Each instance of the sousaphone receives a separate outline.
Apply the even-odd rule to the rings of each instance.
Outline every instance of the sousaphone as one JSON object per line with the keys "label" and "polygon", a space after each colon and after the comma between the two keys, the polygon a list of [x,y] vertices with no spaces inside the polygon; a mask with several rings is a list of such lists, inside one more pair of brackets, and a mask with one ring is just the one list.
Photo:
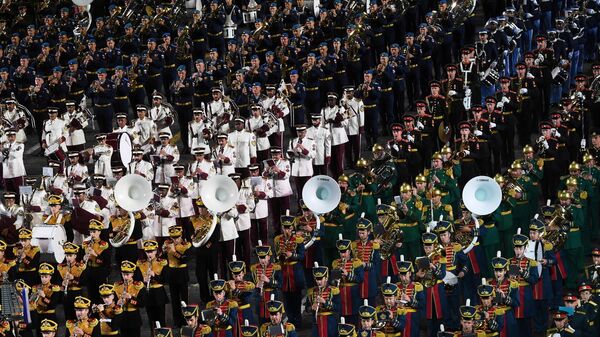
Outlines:
{"label": "sousaphone", "polygon": [[[198,228],[194,234],[192,241],[193,247],[202,247],[209,239],[212,235],[219,219],[218,214],[229,211],[236,204],[238,197],[238,188],[236,183],[229,177],[221,175],[217,175],[208,179],[203,185],[200,193],[200,197],[207,209],[213,213],[213,219],[210,228],[204,227]],[[221,233],[226,235],[233,231],[237,232],[236,227],[224,226],[222,222],[221,227]]]}

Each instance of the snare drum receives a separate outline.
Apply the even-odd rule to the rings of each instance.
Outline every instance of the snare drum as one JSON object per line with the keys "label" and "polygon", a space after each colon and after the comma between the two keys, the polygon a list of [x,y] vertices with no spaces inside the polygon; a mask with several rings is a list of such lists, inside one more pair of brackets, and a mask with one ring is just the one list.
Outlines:
{"label": "snare drum", "polygon": [[63,149],[59,143],[56,143],[49,146],[45,149],[44,155],[50,159],[53,159],[58,161],[61,162],[65,161],[66,157],[66,154]]}
{"label": "snare drum", "polygon": [[224,38],[227,39],[231,39],[235,38],[235,34],[236,26],[225,26],[224,29]]}
{"label": "snare drum", "polygon": [[132,159],[132,142],[131,138],[129,134],[125,132],[121,133],[114,132],[108,134],[106,138],[106,144],[110,145],[113,149],[113,153],[111,159],[111,164],[114,166],[123,166],[128,167],[128,166]]}
{"label": "snare drum", "polygon": [[62,263],[65,255],[63,245],[67,240],[66,233],[63,227],[59,225],[35,225],[32,230],[32,236],[31,245],[39,247],[41,253],[52,253],[58,263]]}
{"label": "snare drum", "polygon": [[256,21],[257,15],[257,11],[251,11],[247,12],[243,12],[242,14],[243,18],[243,22],[244,24],[257,22]]}

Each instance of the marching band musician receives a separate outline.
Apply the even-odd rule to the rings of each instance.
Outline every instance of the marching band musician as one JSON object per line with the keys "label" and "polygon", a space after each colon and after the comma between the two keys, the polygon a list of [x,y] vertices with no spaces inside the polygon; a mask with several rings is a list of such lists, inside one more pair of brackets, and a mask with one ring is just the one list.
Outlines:
{"label": "marching band musician", "polygon": [[203,136],[204,129],[211,129],[212,127],[210,120],[206,117],[205,112],[203,108],[193,108],[193,118],[188,124],[188,145],[191,150],[204,146],[209,145]]}
{"label": "marching band musician", "polygon": [[[442,80],[440,84],[444,96],[441,95],[440,90],[431,85],[431,94],[425,98],[429,111],[432,115],[434,120],[434,131],[438,130],[440,124],[443,120],[446,128],[444,131],[447,136],[449,134],[451,125],[453,127],[466,117],[463,103],[463,99],[465,88],[463,78],[457,75],[457,65],[453,64],[446,64],[445,69],[447,78]],[[454,130],[450,138],[456,135],[458,130]],[[439,142],[435,142],[437,148],[441,147]]]}
{"label": "marching band musician", "polygon": [[228,268],[232,275],[232,279],[227,282],[226,288],[230,299],[237,302],[238,306],[238,310],[236,319],[237,323],[236,328],[239,336],[239,331],[246,321],[252,324],[256,323],[255,311],[252,306],[255,301],[254,297],[255,291],[255,284],[245,278],[246,272],[246,265],[244,261],[237,261],[234,255],[228,264]]}
{"label": "marching band musician", "polygon": [[461,153],[462,159],[460,160],[461,164],[461,176],[459,179],[459,185],[463,186],[472,178],[478,175],[478,168],[476,160],[479,158],[479,153],[480,145],[475,135],[471,131],[473,126],[467,121],[463,121],[458,124],[460,138],[454,139],[455,152]]}
{"label": "marching band musician", "polygon": [[167,294],[164,287],[168,282],[170,275],[170,269],[168,266],[168,260],[158,257],[158,243],[153,240],[145,240],[142,245],[146,258],[144,259],[138,259],[136,264],[142,276],[148,292],[148,296],[146,304],[146,310],[149,322],[160,322],[161,326],[165,325],[165,307],[168,300]]}
{"label": "marching band musician", "polygon": [[581,336],[580,331],[576,331],[569,323],[569,316],[566,311],[559,308],[552,313],[552,318],[554,327],[547,330],[545,334],[551,335],[551,336],[556,334],[567,337],[570,336]]}
{"label": "marching band musician", "polygon": [[520,229],[513,237],[513,246],[515,256],[509,259],[509,266],[508,277],[519,282],[518,288],[519,300],[519,304],[515,309],[515,315],[519,332],[526,332],[533,331],[532,320],[534,314],[533,288],[538,281],[540,275],[537,268],[538,262],[529,258],[524,255],[525,250],[528,240],[527,236],[520,234]]}
{"label": "marching band musician", "polygon": [[76,151],[68,151],[67,155],[71,164],[65,168],[65,172],[67,177],[68,183],[71,185],[77,183],[81,183],[89,178],[88,169],[87,165],[79,163],[80,157],[80,153]]}
{"label": "marching band musician", "polygon": [[180,226],[171,226],[168,231],[170,238],[164,241],[163,247],[163,254],[166,253],[169,267],[169,280],[170,297],[175,325],[182,326],[186,323],[181,312],[181,301],[188,302],[188,289],[189,275],[187,266],[187,262],[192,244],[184,239],[183,234],[183,228]]}
{"label": "marching band musician", "polygon": [[217,138],[218,145],[213,151],[212,156],[216,169],[216,174],[223,175],[227,175],[235,172],[235,163],[238,161],[236,156],[237,150],[234,144],[229,143],[229,138],[228,134],[224,133],[218,133]]}
{"label": "marching band musician", "polygon": [[479,329],[476,325],[475,318],[476,320],[477,311],[476,307],[470,305],[470,301],[471,300],[467,299],[467,304],[459,307],[460,315],[460,331],[458,331],[453,335],[456,337],[467,337],[471,336],[478,337],[486,337],[485,331]]}
{"label": "marching band musician", "polygon": [[293,158],[291,168],[291,176],[294,177],[297,192],[298,191],[302,191],[305,184],[313,175],[313,159],[315,155],[316,147],[314,140],[307,137],[307,130],[306,125],[301,124],[297,124],[295,126],[297,137],[291,140],[290,140],[287,151]]}
{"label": "marching band musician", "polygon": [[176,225],[175,217],[178,212],[178,208],[177,199],[173,198],[169,192],[171,185],[167,184],[158,184],[157,186],[160,200],[158,200],[155,211],[153,226],[153,234],[159,243],[159,244],[163,242],[169,234],[169,228]]}
{"label": "marching band musician", "polygon": [[[114,69],[114,73],[111,77],[112,82],[113,80],[115,91],[115,96],[113,100],[113,108],[116,113],[123,113],[127,116],[129,109],[130,102],[129,101],[130,86],[129,79],[125,75],[125,69],[123,65],[118,65],[112,69]],[[114,46],[114,41],[111,37],[108,42]]]}
{"label": "marching band musician", "polygon": [[416,128],[415,121],[416,123],[416,116],[409,114],[405,114],[402,118],[404,125],[403,139],[405,139],[407,144],[407,159],[409,170],[411,173],[411,178],[416,176],[423,168],[423,160],[420,153],[423,149],[423,143],[422,134],[420,130]]}
{"label": "marching band musician", "polygon": [[188,169],[188,176],[191,176],[198,185],[199,186],[193,189],[192,198],[195,200],[200,197],[200,192],[204,182],[205,181],[216,174],[216,170],[214,164],[211,160],[207,160],[208,154],[204,151],[211,150],[207,147],[196,147],[192,149],[192,153],[196,160],[190,163]]}
{"label": "marching band musician", "polygon": [[477,141],[479,147],[478,150],[478,157],[476,160],[479,172],[486,175],[490,175],[491,171],[490,152],[489,141],[491,134],[491,130],[496,127],[495,123],[491,124],[489,120],[489,116],[483,117],[483,107],[479,104],[473,104],[471,108],[472,118],[467,121],[472,125],[474,135]]}
{"label": "marching band musician", "polygon": [[[235,221],[235,225],[237,229],[240,241],[236,242],[238,250],[242,252],[244,261],[248,264],[250,264],[251,254],[251,224],[250,213],[255,209],[255,197],[251,186],[247,186],[251,183],[247,177],[242,178],[242,175],[237,173],[229,174],[229,176],[236,183],[238,190],[238,198],[235,206],[237,213]],[[243,174],[248,175],[247,171]]]}
{"label": "marching band musician", "polygon": [[140,308],[145,306],[147,295],[147,290],[143,282],[136,281],[132,278],[136,269],[136,264],[126,260],[122,262],[120,267],[122,280],[118,281],[114,283],[114,290],[118,299],[117,304],[123,308],[123,321],[129,324],[122,324],[120,331],[123,336],[139,337],[142,323],[140,312]]}
{"label": "marching band musician", "polygon": [[185,337],[213,337],[211,326],[199,322],[199,310],[198,305],[194,304],[190,304],[182,307],[182,313],[186,321],[186,325],[181,327],[180,336]]}
{"label": "marching band musician", "polygon": [[494,303],[494,300],[497,296],[493,286],[488,284],[483,278],[482,284],[477,287],[477,292],[480,304],[475,306],[477,311],[475,316],[476,322],[481,324],[480,326],[476,327],[485,332],[486,336],[495,335],[506,336],[508,330],[506,326],[507,322],[507,318],[505,317],[507,309],[500,304]]}
{"label": "marching band musician", "polygon": [[89,317],[91,301],[87,298],[82,296],[76,296],[74,303],[75,311],[76,315],[76,319],[70,319],[66,321],[66,327],[72,337],[82,336],[101,337],[100,321],[96,318]]}
{"label": "marching band musician", "polygon": [[[115,261],[119,264],[125,260],[131,261],[133,260],[137,260],[138,252],[137,248],[139,239],[141,235],[140,231],[136,231],[137,227],[135,223],[129,223],[131,220],[128,212],[116,204],[116,209],[113,215],[109,218],[111,230],[109,234],[110,239],[116,240],[122,243],[119,247],[116,247]],[[131,236],[125,240],[122,235],[127,235],[128,231],[128,226],[135,226]],[[142,212],[133,212],[134,216],[134,221],[136,222],[144,216]]]}
{"label": "marching band musician", "polygon": [[6,190],[14,193],[19,194],[19,186],[25,184],[23,180],[26,175],[24,162],[23,160],[23,156],[25,145],[16,141],[17,131],[13,129],[9,129],[5,131],[7,142],[2,143],[0,157],[1,162],[2,160],[2,176]]}
{"label": "marching band musician", "polygon": [[[392,139],[388,140],[386,146],[395,165],[395,168],[398,175],[397,184],[410,182],[412,172],[408,168],[408,147],[409,149],[408,141],[404,132],[404,126],[399,123],[392,123],[390,127],[392,135]],[[398,186],[391,187],[396,191]],[[421,103],[417,103],[418,106]]]}
{"label": "marching band musician", "polygon": [[356,222],[356,227],[358,234],[357,240],[353,241],[351,245],[352,255],[361,260],[363,264],[364,272],[364,280],[359,284],[360,292],[360,298],[369,300],[374,302],[377,296],[378,290],[378,286],[380,277],[379,272],[381,268],[380,244],[379,240],[373,240],[372,235],[373,225],[371,221],[363,217],[362,217]]}
{"label": "marching band musician", "polygon": [[[317,216],[319,216],[319,221],[326,221],[321,216],[314,214],[301,199],[300,204],[300,214],[295,219],[295,231],[304,238],[305,250],[305,257],[303,263],[305,270],[305,272],[311,274],[315,262],[323,263],[323,257],[321,244],[320,242],[322,233],[320,228],[316,229],[317,220]],[[307,282],[307,286],[310,287],[314,286],[314,279],[308,277]]]}
{"label": "marching band musician", "polygon": [[339,312],[340,302],[339,296],[340,292],[339,288],[329,284],[329,269],[325,266],[319,266],[317,262],[312,269],[312,273],[315,281],[315,286],[307,290],[307,299],[313,314],[312,319],[313,324],[312,331],[312,336],[322,337],[337,336],[336,312]]}
{"label": "marching band musician", "polygon": [[117,124],[115,129],[111,132],[116,133],[125,133],[132,137],[134,132],[134,128],[128,123],[128,117],[126,113],[117,113],[115,116]]}
{"label": "marching band musician", "polygon": [[59,273],[58,275],[63,293],[62,303],[63,303],[65,314],[65,318],[68,320],[72,320],[76,318],[76,307],[74,304],[77,298],[82,295],[82,285],[87,284],[86,277],[86,263],[77,261],[77,255],[79,251],[79,246],[70,242],[64,242],[63,247],[65,254],[65,260],[56,267]]}
{"label": "marching band musician", "polygon": [[279,147],[271,147],[270,152],[273,159],[263,162],[268,164],[264,166],[263,173],[263,177],[270,179],[273,193],[271,198],[269,200],[269,205],[271,216],[271,223],[273,226],[275,234],[281,233],[281,227],[280,216],[285,210],[290,208],[290,197],[292,193],[292,189],[289,180],[291,170],[289,161],[282,156],[282,149]]}
{"label": "marching band musician", "polygon": [[[84,212],[85,211],[92,214],[91,215],[97,218],[102,219],[101,209],[96,201],[88,198],[87,193],[88,189],[86,185],[81,184],[73,185],[73,197],[74,195],[73,205],[74,207],[73,214],[77,214],[77,208],[81,208]],[[73,219],[73,236],[74,234],[73,242],[77,244],[81,244],[83,242],[86,230],[85,224],[78,224],[76,218]],[[105,229],[107,227],[105,223]]]}
{"label": "marching band musician", "polygon": [[[331,92],[327,94],[327,106],[321,109],[321,113],[323,117],[324,124],[332,127],[329,128],[331,137],[331,151],[334,157],[332,171],[334,176],[340,176],[344,170],[344,165],[345,145],[348,141],[347,133],[345,128],[351,115],[351,111],[346,110],[346,108],[336,103],[338,98],[337,93]],[[326,162],[326,166],[330,163]]]}
{"label": "marching band musician", "polygon": [[136,106],[136,110],[138,118],[134,120],[133,140],[133,144],[141,147],[144,153],[152,152],[152,148],[153,150],[155,141],[158,137],[158,133],[156,124],[152,119],[147,117],[147,107],[143,105]]}
{"label": "marching band musician", "polygon": [[356,337],[357,335],[354,324],[348,324],[344,321],[341,323],[337,323],[338,335],[336,336],[343,337]]}
{"label": "marching band musician", "polygon": [[174,122],[171,108],[164,104],[163,103],[163,97],[160,93],[156,92],[152,96],[152,105],[148,113],[148,118],[154,122],[156,126],[158,133],[167,133],[172,136],[172,133],[170,127]]}
{"label": "marching band musician", "polygon": [[290,337],[297,337],[294,324],[283,319],[283,315],[285,312],[284,303],[277,300],[271,299],[267,304],[269,315],[270,321],[262,324],[260,328],[260,337],[273,337],[277,336]]}
{"label": "marching band musician", "polygon": [[67,96],[69,100],[76,102],[80,102],[83,97],[88,84],[86,73],[83,69],[79,68],[79,66],[77,58],[74,58],[68,61],[68,69],[64,72],[63,76],[67,84],[69,91]]}
{"label": "marching band musician", "polygon": [[213,126],[213,130],[216,132],[229,133],[229,124],[233,118],[233,113],[232,106],[229,100],[224,98],[221,87],[214,86],[211,90],[212,96],[212,100],[206,106],[207,118],[211,120]]}
{"label": "marching band musician", "polygon": [[65,121],[59,118],[58,117],[58,108],[54,107],[48,107],[47,109],[49,118],[43,122],[43,128],[41,136],[41,147],[46,150],[45,154],[48,158],[62,162],[65,158],[64,154],[66,151],[66,144],[64,143],[67,137],[65,125]]}
{"label": "marching band musician", "polygon": [[41,283],[34,285],[31,292],[32,300],[35,298],[32,309],[37,313],[37,319],[38,321],[37,326],[38,333],[40,328],[41,322],[47,319],[56,320],[57,316],[55,311],[60,299],[61,289],[59,285],[52,284],[51,280],[55,270],[53,266],[47,263],[41,263],[38,270]]}
{"label": "marching band musician", "polygon": [[66,103],[66,112],[62,115],[62,119],[67,123],[68,129],[68,133],[66,139],[66,146],[69,151],[84,151],[86,140],[84,130],[82,130],[88,126],[88,119],[89,117],[85,111],[77,108],[74,101],[68,100]]}
{"label": "marching band musician", "polygon": [[300,235],[294,233],[295,217],[288,215],[281,215],[281,224],[282,234],[274,236],[274,244],[276,257],[281,265],[282,279],[282,284],[281,288],[288,312],[288,316],[291,322],[296,326],[301,326],[301,293],[305,286],[304,269],[302,263],[305,251],[304,240]]}
{"label": "marching band musician", "polygon": [[[369,171],[370,181],[367,182],[373,187],[373,197],[377,199],[381,199],[383,203],[388,204],[392,202],[395,191],[393,190],[397,183],[398,176],[395,165],[390,155],[385,151],[384,147],[378,144],[374,144],[372,148],[373,157],[372,162],[372,169]],[[411,149],[409,145],[409,152]]]}
{"label": "marching band musician", "polygon": [[153,156],[153,164],[155,168],[154,181],[155,184],[170,184],[170,177],[175,176],[173,165],[179,161],[180,155],[177,145],[169,143],[172,137],[171,133],[162,131],[158,135],[160,141],[160,145],[156,147],[155,153]]}
{"label": "marching band musician", "polygon": [[415,337],[419,335],[418,323],[424,312],[426,303],[425,290],[424,286],[420,283],[413,280],[414,267],[412,261],[404,261],[404,256],[400,256],[400,260],[397,264],[399,278],[399,282],[397,284],[399,293],[397,299],[399,301],[399,305],[404,314],[406,323],[402,332],[403,336]]}
{"label": "marching band musician", "polygon": [[258,161],[262,161],[268,159],[269,151],[271,144],[268,137],[279,128],[277,125],[270,125],[274,122],[266,116],[263,115],[262,105],[258,104],[250,105],[251,115],[246,122],[246,128],[255,134],[256,144],[256,156]]}
{"label": "marching band musician", "polygon": [[[414,196],[412,187],[407,183],[403,183],[399,188],[401,201],[399,204],[394,202],[395,205],[387,207],[383,204],[377,206],[379,218],[386,213],[393,216],[394,211],[398,216],[398,222],[390,225],[402,227],[402,244],[401,248],[405,255],[413,259],[420,255],[421,246],[419,241],[420,237],[420,230],[419,225],[423,216],[422,210],[424,201],[418,196]],[[385,270],[382,269],[383,276],[391,276],[395,280],[397,272],[393,272],[397,269],[397,255],[396,248],[390,258],[389,262],[385,261],[383,262]]]}
{"label": "marching band musician", "polygon": [[569,326],[573,328],[579,336],[591,336],[590,328],[591,324],[588,314],[581,305],[578,291],[569,291],[563,295],[563,300],[565,304],[566,310],[572,310],[573,313],[569,315]]}
{"label": "marching band musician", "polygon": [[89,229],[90,239],[83,242],[82,247],[85,253],[83,260],[87,265],[86,269],[88,272],[87,285],[88,295],[94,303],[100,302],[99,287],[106,282],[110,273],[111,259],[111,251],[109,243],[104,241],[100,237],[100,232],[104,229],[104,225],[100,220],[92,219],[89,223]]}
{"label": "marching band musician", "polygon": [[115,95],[115,86],[113,82],[107,78],[107,70],[104,68],[99,68],[96,72],[97,76],[97,80],[93,81],[89,90],[90,94],[93,98],[94,102],[94,113],[98,118],[99,127],[101,132],[109,133],[112,129],[113,111],[112,101],[113,102]]}
{"label": "marching band musician", "polygon": [[[415,274],[415,280],[420,282],[423,285],[425,292],[424,304],[425,314],[428,324],[430,337],[435,334],[436,328],[439,324],[449,322],[451,318],[449,310],[444,281],[443,280],[446,276],[446,266],[447,262],[445,257],[440,250],[438,242],[438,235],[430,232],[424,232],[421,237],[423,244],[423,249],[425,256],[415,258],[415,264],[418,269]],[[450,225],[448,221],[439,221],[437,225],[447,231]],[[436,233],[441,230],[436,227]]]}
{"label": "marching band musician", "polygon": [[[34,336],[33,332],[34,322],[28,323],[23,319],[19,319],[15,321],[15,323],[19,330],[18,331],[21,337],[32,337]],[[22,279],[16,279],[14,285],[15,289],[20,293],[25,289],[31,295],[31,287],[25,283]],[[20,295],[17,300],[20,307],[23,308],[23,299]],[[30,313],[32,313],[31,305],[33,304],[30,297],[29,301],[30,309]],[[25,313],[22,309],[20,313]]]}
{"label": "marching band musician", "polygon": [[236,117],[234,120],[234,124],[235,130],[228,134],[228,143],[234,145],[236,152],[236,156],[235,168],[244,168],[251,164],[256,163],[257,151],[256,137],[253,133],[246,130],[244,128],[246,121],[241,117]]}
{"label": "marching band musician", "polygon": [[[569,134],[572,133],[569,129],[568,124],[563,123],[562,117],[562,113],[559,111],[555,111],[550,114],[550,120],[552,124],[551,135],[557,139],[558,143],[558,147],[556,155],[557,164],[558,164],[560,172],[566,172],[568,168],[570,158],[569,147]],[[564,102],[563,105],[567,105]]]}
{"label": "marching band musician", "polygon": [[327,174],[328,170],[328,166],[331,160],[331,134],[329,128],[323,126],[321,122],[322,116],[319,114],[313,114],[311,117],[312,126],[307,129],[306,137],[313,140],[315,145],[315,152],[312,165],[314,174],[316,175],[323,174]]}
{"label": "marching band musician", "polygon": [[140,149],[134,149],[132,152],[133,159],[129,166],[128,171],[134,174],[138,174],[145,178],[151,183],[154,179],[154,168],[152,164],[144,159],[144,151]]}
{"label": "marching band musician", "polygon": [[9,259],[6,254],[7,244],[4,240],[0,240],[0,284],[8,283],[14,280],[17,272],[17,268],[15,268],[17,261],[13,259]]}
{"label": "marching band musician", "polygon": [[184,236],[187,241],[190,241],[193,231],[192,225],[189,221],[190,216],[194,215],[193,196],[199,196],[199,192],[194,190],[198,187],[194,182],[193,178],[185,175],[185,166],[180,164],[174,164],[175,176],[171,177],[171,194],[174,199],[176,199],[179,207],[178,212],[176,215],[176,223],[183,228]]}
{"label": "marching band musician", "polygon": [[189,218],[194,230],[192,237],[192,242],[196,244],[200,240],[206,240],[203,246],[196,248],[195,261],[195,270],[196,278],[200,287],[200,298],[204,303],[208,302],[210,297],[208,285],[208,276],[216,272],[219,264],[219,253],[220,225],[217,223],[210,238],[205,238],[213,222],[213,217],[208,211],[201,199],[197,199],[195,203],[198,210],[196,214]]}
{"label": "marching band musician", "polygon": [[251,266],[252,279],[256,286],[258,293],[257,306],[258,304],[257,313],[259,324],[265,323],[268,319],[268,309],[267,304],[273,295],[279,298],[280,294],[280,290],[283,283],[281,268],[281,264],[271,261],[272,255],[272,251],[271,246],[262,244],[262,241],[259,240],[255,250],[259,262]]}
{"label": "marching band musician", "polygon": [[352,258],[351,241],[347,239],[343,239],[341,233],[339,238],[336,242],[336,248],[338,249],[340,258],[336,259],[332,262],[332,270],[341,270],[341,278],[339,281],[341,308],[340,313],[348,322],[353,322],[358,314],[358,307],[360,303],[360,285],[364,279],[364,266],[362,261],[358,258]]}
{"label": "marching band musician", "polygon": [[250,182],[255,200],[255,206],[253,210],[251,210],[250,215],[252,226],[255,230],[251,231],[250,235],[252,244],[256,245],[259,239],[266,243],[268,239],[268,219],[269,213],[268,204],[268,200],[272,195],[272,186],[265,177],[261,176],[260,171],[260,166],[257,164],[248,165],[248,169],[250,173]]}
{"label": "marching band musician", "polygon": [[347,162],[354,164],[360,156],[360,135],[364,133],[364,123],[365,119],[364,112],[364,105],[362,101],[354,96],[354,87],[350,86],[344,86],[344,96],[340,101],[340,103],[349,113],[350,118],[347,119],[346,132],[349,139],[348,146],[346,146],[346,158]]}
{"label": "marching band musician", "polygon": [[557,138],[552,133],[552,123],[543,120],[539,125],[541,136],[536,141],[535,149],[539,155],[540,159],[544,161],[543,171],[542,188],[543,194],[545,199],[553,198],[558,193],[558,180],[550,177],[560,176],[560,171],[559,164],[557,160],[557,153],[559,142]]}
{"label": "marching band musician", "polygon": [[380,93],[380,88],[378,83],[373,81],[373,76],[374,72],[371,70],[366,70],[363,75],[363,83],[360,84],[354,95],[357,99],[361,99],[363,102],[363,106],[365,118],[365,128],[367,145],[370,147],[375,144],[379,135],[379,113],[377,105]]}
{"label": "marching band musician", "polygon": [[591,284],[584,281],[582,281],[579,286],[578,289],[580,300],[580,310],[585,311],[588,316],[590,328],[588,330],[592,336],[598,329],[596,323],[598,321],[597,310],[598,305],[595,301],[595,298],[592,293],[595,287]]}
{"label": "marching band musician", "polygon": [[400,301],[398,298],[399,289],[397,285],[391,282],[390,278],[388,276],[388,282],[381,284],[381,294],[382,292],[384,303],[376,307],[377,315],[377,320],[385,324],[381,329],[386,337],[397,337],[402,336],[406,326],[413,324],[413,321],[406,323],[407,315],[412,313],[414,309],[412,309],[401,307]]}
{"label": "marching band musician", "polygon": [[266,86],[266,96],[258,103],[262,106],[263,110],[274,115],[277,119],[278,123],[269,136],[270,144],[276,146],[283,146],[283,134],[285,131],[285,126],[283,118],[289,115],[290,111],[290,108],[285,98],[280,94],[278,94],[275,85],[270,84]]}
{"label": "marching band musician", "polygon": [[183,153],[189,153],[191,148],[185,140],[188,139],[188,125],[192,119],[192,104],[194,88],[192,80],[186,76],[187,71],[185,65],[181,65],[177,67],[177,78],[170,84],[170,88],[178,119],[179,127],[183,141]]}
{"label": "marching band musician", "polygon": [[2,117],[4,121],[9,122],[16,131],[16,141],[19,143],[26,143],[27,139],[25,132],[25,130],[29,125],[27,117],[24,110],[16,106],[17,101],[11,97],[5,101],[6,105],[6,109],[3,113]]}
{"label": "marching band musician", "polygon": [[212,326],[215,337],[234,337],[233,330],[236,325],[236,321],[238,316],[238,305],[236,301],[231,300],[226,297],[226,281],[222,279],[219,279],[217,274],[215,274],[215,278],[211,280],[209,286],[214,299],[206,304],[206,310],[214,310],[216,318]]}
{"label": "marching band musician", "polygon": [[48,319],[42,319],[40,323],[38,331],[39,331],[38,335],[40,336],[47,337],[55,337],[57,333],[58,329],[58,325],[55,321]]}
{"label": "marching band musician", "polygon": [[40,262],[40,251],[39,247],[31,245],[32,231],[22,227],[18,232],[19,241],[13,249],[13,255],[17,261],[18,267],[17,275],[19,279],[23,279],[26,284],[35,284],[39,281],[38,273],[38,269]]}
{"label": "marching band musician", "polygon": [[123,315],[123,309],[121,306],[117,305],[115,300],[116,296],[113,284],[102,284],[99,288],[99,293],[102,298],[102,302],[99,304],[92,304],[92,313],[97,315],[100,320],[100,336],[114,336],[119,334],[119,330],[122,323]]}
{"label": "marching band musician", "polygon": [[386,335],[377,329],[377,315],[376,308],[368,304],[368,300],[364,299],[364,305],[360,306],[358,313],[360,317],[360,324],[361,328],[357,330],[359,336],[368,337],[383,337]]}
{"label": "marching band musician", "polygon": [[113,150],[112,146],[106,144],[106,139],[107,135],[102,133],[95,136],[98,144],[91,148],[87,150],[87,153],[95,159],[94,168],[94,174],[101,174],[107,177],[112,177],[111,160]]}

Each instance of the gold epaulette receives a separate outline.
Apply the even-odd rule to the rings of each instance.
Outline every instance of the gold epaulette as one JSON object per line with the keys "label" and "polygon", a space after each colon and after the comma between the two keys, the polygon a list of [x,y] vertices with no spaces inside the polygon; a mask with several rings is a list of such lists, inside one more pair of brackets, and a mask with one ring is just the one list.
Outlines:
{"label": "gold epaulette", "polygon": [[89,327],[93,328],[98,325],[99,322],[98,319],[94,318],[90,318],[89,317],[88,322]]}
{"label": "gold epaulette", "polygon": [[138,290],[138,291],[142,289],[143,287],[144,289],[144,283],[139,281],[133,281],[133,283],[132,283],[134,287],[134,289]]}
{"label": "gold epaulette", "polygon": [[353,268],[357,268],[361,266],[363,266],[363,264],[362,260],[355,258],[353,260]]}
{"label": "gold epaulette", "polygon": [[238,307],[238,303],[235,301],[229,301],[228,303],[228,307],[229,309],[233,309]]}
{"label": "gold epaulette", "polygon": [[53,292],[59,292],[61,289],[62,288],[58,285],[52,285],[52,288],[51,288]]}
{"label": "gold epaulette", "polygon": [[330,293],[333,295],[339,295],[340,293],[340,289],[337,287],[332,286],[330,287],[331,289]]}
{"label": "gold epaulette", "polygon": [[424,288],[422,284],[418,282],[414,282],[414,290],[418,292],[419,291],[423,291]]}
{"label": "gold epaulette", "polygon": [[71,328],[75,326],[75,321],[73,320],[67,320],[66,323],[66,327],[70,329]]}
{"label": "gold epaulette", "polygon": [[295,331],[295,327],[292,323],[286,322],[285,325],[285,331],[287,332],[291,332]]}
{"label": "gold epaulette", "polygon": [[509,284],[509,287],[515,289],[519,288],[519,282],[515,280],[511,280]]}

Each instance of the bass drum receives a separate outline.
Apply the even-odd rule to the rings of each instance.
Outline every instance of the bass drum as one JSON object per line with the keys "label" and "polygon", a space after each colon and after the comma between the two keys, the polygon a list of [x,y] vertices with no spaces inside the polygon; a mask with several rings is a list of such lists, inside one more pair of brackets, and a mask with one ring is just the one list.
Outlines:
{"label": "bass drum", "polygon": [[106,144],[110,145],[113,149],[113,152],[111,160],[111,164],[114,166],[121,166],[128,167],[128,166],[132,159],[132,141],[131,136],[127,133],[120,133],[114,132],[108,134],[106,138]]}
{"label": "bass drum", "polygon": [[66,233],[63,227],[59,225],[38,225],[33,227],[31,245],[34,246],[38,246],[41,253],[52,253],[57,263],[62,263],[65,257],[65,253],[62,245],[67,241]]}

